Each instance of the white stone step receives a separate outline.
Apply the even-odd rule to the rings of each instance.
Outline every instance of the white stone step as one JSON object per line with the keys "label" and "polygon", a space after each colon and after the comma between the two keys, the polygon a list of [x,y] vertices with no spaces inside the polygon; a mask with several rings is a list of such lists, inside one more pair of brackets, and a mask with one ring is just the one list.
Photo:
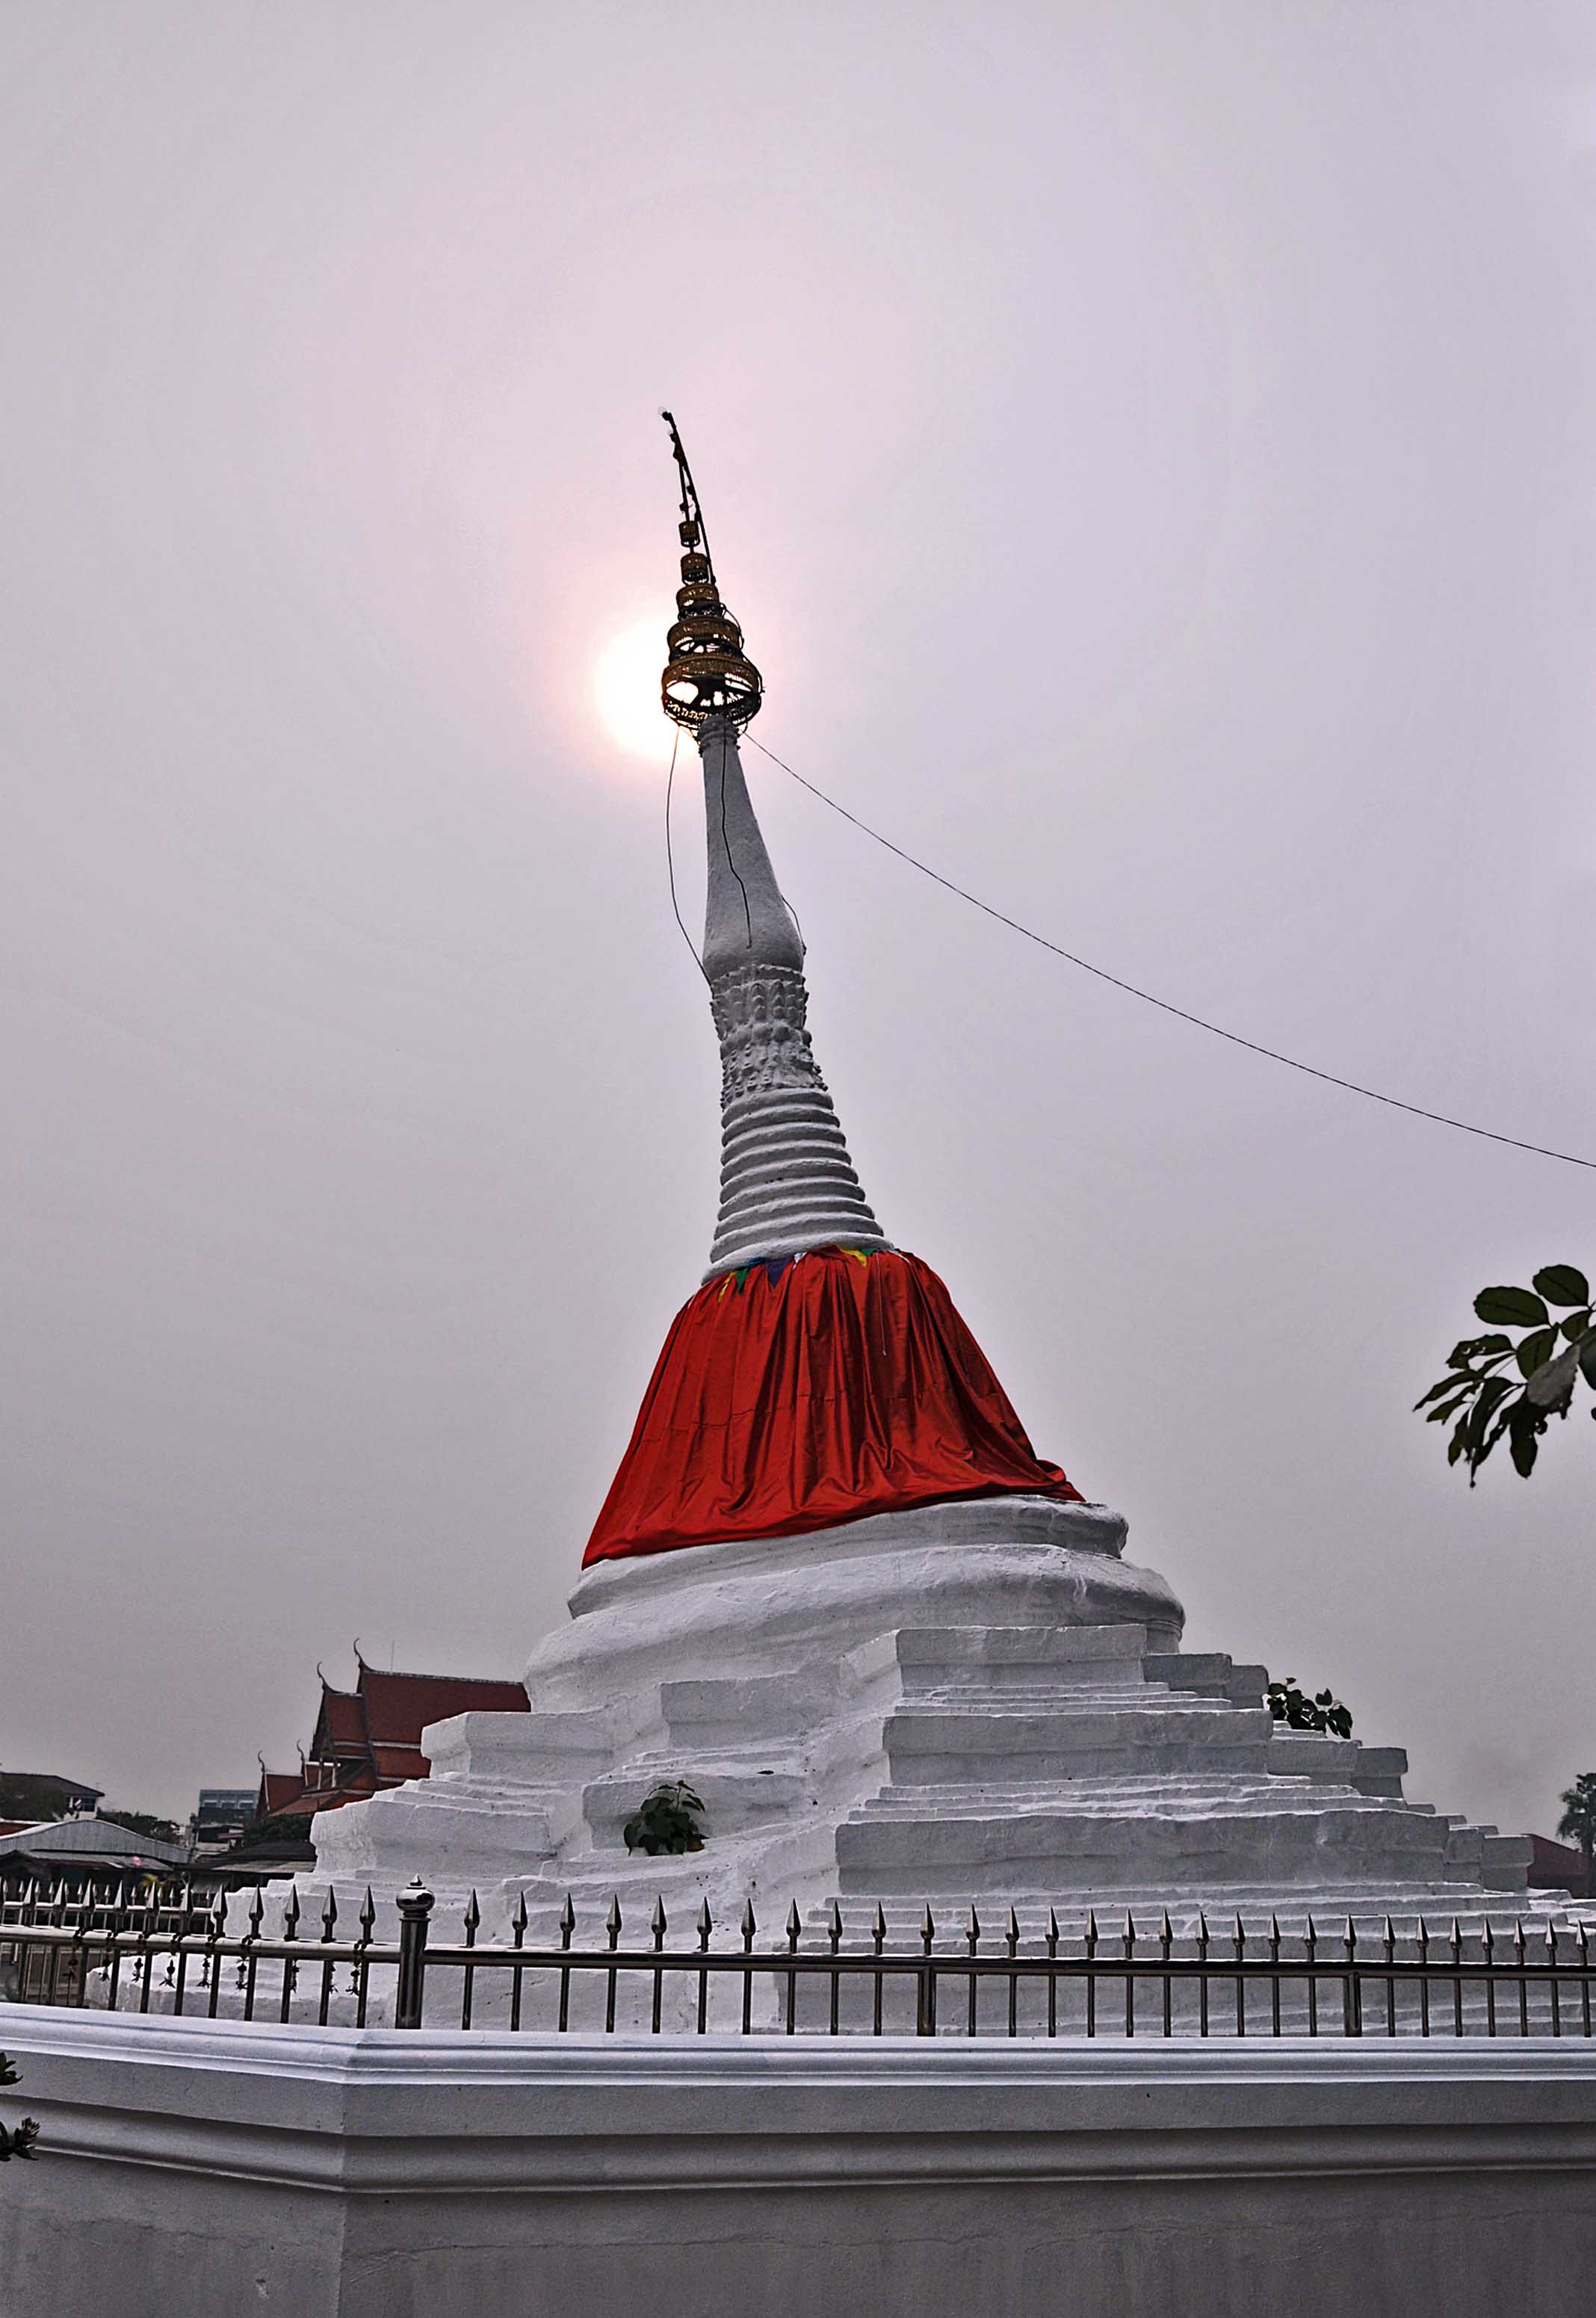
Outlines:
{"label": "white stone step", "polygon": [[1144,1661],[1144,1673],[1150,1681],[1164,1681],[1174,1687],[1190,1689],[1206,1695],[1228,1698],[1232,1703],[1249,1707],[1261,1704],[1269,1679],[1268,1669],[1259,1665],[1236,1665],[1226,1653],[1157,1652],[1149,1655]]}
{"label": "white stone step", "polygon": [[729,1744],[758,1746],[775,1737],[798,1735],[840,1711],[841,1696],[835,1669],[802,1676],[749,1676],[719,1678],[697,1677],[662,1683],[659,1688],[659,1715],[673,1747],[723,1748]]}
{"label": "white stone step", "polygon": [[951,1625],[934,1627],[905,1627],[885,1633],[851,1653],[847,1664],[860,1676],[891,1667],[905,1697],[950,1685],[997,1699],[1012,1687],[1047,1694],[1079,1684],[1116,1685],[1133,1689],[1143,1686],[1142,1662],[1147,1649],[1146,1629],[1143,1625],[1129,1623],[1081,1626]]}
{"label": "white stone step", "polygon": [[428,1728],[424,1736],[434,1783],[443,1779],[482,1777],[510,1784],[521,1781],[534,1784],[578,1780],[587,1767],[613,1760],[617,1746],[631,1742],[647,1715],[624,1715],[609,1707],[527,1712],[474,1710]]}
{"label": "white stone step", "polygon": [[1360,1797],[1331,1798],[1321,1787],[1305,1793],[1251,1794],[1242,1799],[1169,1792],[1139,1809],[1129,1789],[1122,1790],[1118,1810],[1105,1797],[956,1801],[938,1792],[932,1811],[906,1805],[901,1790],[852,1817],[837,1832],[840,1889],[850,1891],[1071,1890],[1088,1891],[1131,1884],[1178,1892],[1206,1884],[1251,1883],[1287,1890],[1325,1881],[1327,1855],[1334,1859],[1334,1878],[1350,1887],[1445,1881],[1445,1839],[1431,1820]]}
{"label": "white stone step", "polygon": [[1362,1792],[1401,1799],[1403,1792],[1403,1782],[1409,1767],[1406,1751],[1401,1747],[1361,1746],[1352,1781]]}
{"label": "white stone step", "polygon": [[[999,1810],[1047,1808],[1052,1801],[1077,1810],[1098,1810],[1116,1818],[1170,1816],[1217,1804],[1235,1811],[1263,1815],[1284,1810],[1311,1810],[1331,1805],[1376,1815],[1393,1811],[1384,1800],[1366,1797],[1349,1786],[1336,1788],[1305,1779],[1231,1772],[1221,1767],[1208,1773],[1098,1775],[1048,1781],[978,1780],[939,1783],[936,1807],[944,1816],[988,1816]],[[862,1810],[923,1818],[930,1808],[928,1796],[919,1787],[895,1781],[865,1801]],[[1439,1851],[1445,1837],[1434,1817],[1421,1819]],[[1422,1815],[1403,1811],[1396,1816],[1419,1818]]]}
{"label": "white stone step", "polygon": [[886,1748],[895,1781],[954,1786],[974,1780],[1001,1782],[1116,1775],[1156,1776],[1223,1770],[1261,1774],[1270,1740],[1269,1717],[1205,1702],[1138,1698],[1121,1702],[1094,1700],[1042,1711],[1009,1703],[996,1711],[972,1704],[917,1704],[896,1709],[885,1724]]}
{"label": "white stone step", "polygon": [[355,1884],[396,1890],[407,1883],[418,1866],[444,1887],[463,1888],[531,1870],[553,1856],[581,1827],[581,1790],[574,1783],[545,1786],[454,1778],[415,1783],[378,1794],[363,1804],[323,1814],[317,1829],[318,1874],[336,1885]]}
{"label": "white stone step", "polygon": [[1354,1774],[1363,1752],[1358,1741],[1315,1734],[1289,1731],[1272,1721],[1268,1767],[1281,1774],[1347,1784],[1358,1784]]}

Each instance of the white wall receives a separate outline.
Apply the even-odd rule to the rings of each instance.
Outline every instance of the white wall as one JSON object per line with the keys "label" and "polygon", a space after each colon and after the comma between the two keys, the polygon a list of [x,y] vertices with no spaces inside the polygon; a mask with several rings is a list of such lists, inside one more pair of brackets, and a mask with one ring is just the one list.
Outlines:
{"label": "white wall", "polygon": [[1596,2273],[1596,2049],[1586,2043],[1041,2045],[755,2040],[696,2042],[331,2031],[103,2017],[13,2007],[0,2028],[25,2080],[0,2099],[40,2116],[44,2154],[0,2176],[0,2308],[56,2318],[229,2318],[273,2307],[301,2318],[777,2318],[860,2311],[876,2318],[1273,2318],[1573,2317]]}

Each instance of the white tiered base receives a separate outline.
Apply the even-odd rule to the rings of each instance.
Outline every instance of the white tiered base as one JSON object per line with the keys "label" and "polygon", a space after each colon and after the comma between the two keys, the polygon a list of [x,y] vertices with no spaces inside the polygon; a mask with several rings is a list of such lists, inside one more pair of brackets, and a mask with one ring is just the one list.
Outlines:
{"label": "white tiered base", "polygon": [[[569,1891],[585,1915],[618,1891],[627,1910],[661,1892],[674,1921],[706,1899],[722,1921],[751,1895],[761,1916],[879,1898],[895,1918],[920,1901],[1043,1900],[1071,1914],[1147,1906],[1452,1913],[1523,1889],[1529,1844],[1403,1801],[1401,1751],[1281,1731],[1262,1703],[1265,1670],[1179,1651],[1183,1612],[1161,1577],[1120,1561],[1125,1524],[1105,1508],[1010,1497],[934,1506],[802,1537],[697,1549],[591,1569],[571,1596],[572,1622],[541,1644],[526,1670],[531,1714],[468,1712],[426,1734],[432,1776],[318,1820],[318,1883],[387,1896],[418,1872],[444,1901],[477,1888],[488,1927],[523,1892],[535,1922],[551,1923]],[[705,1849],[677,1859],[627,1854],[621,1828],[652,1785],[685,1777],[704,1800]]]}

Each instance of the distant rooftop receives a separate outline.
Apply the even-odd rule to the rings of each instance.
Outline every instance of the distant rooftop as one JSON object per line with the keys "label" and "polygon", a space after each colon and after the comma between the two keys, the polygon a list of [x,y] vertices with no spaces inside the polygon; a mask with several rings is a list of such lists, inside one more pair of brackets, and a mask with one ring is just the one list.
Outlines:
{"label": "distant rooftop", "polygon": [[45,1772],[15,1770],[0,1767],[0,1794],[31,1790],[46,1795],[55,1795],[88,1801],[99,1801],[105,1791],[62,1774]]}
{"label": "distant rooftop", "polygon": [[175,1866],[188,1863],[188,1846],[141,1834],[117,1822],[93,1816],[44,1820],[0,1837],[0,1861],[9,1857],[48,1860],[66,1864],[102,1863],[118,1866],[143,1864]]}
{"label": "distant rooftop", "polygon": [[357,1680],[354,1690],[340,1690],[321,1675],[321,1698],[314,1732],[298,1773],[263,1768],[254,1808],[258,1818],[305,1818],[407,1782],[428,1778],[430,1766],[419,1745],[425,1728],[469,1711],[529,1712],[527,1694],[521,1682],[478,1676],[455,1676],[372,1667],[356,1648]]}

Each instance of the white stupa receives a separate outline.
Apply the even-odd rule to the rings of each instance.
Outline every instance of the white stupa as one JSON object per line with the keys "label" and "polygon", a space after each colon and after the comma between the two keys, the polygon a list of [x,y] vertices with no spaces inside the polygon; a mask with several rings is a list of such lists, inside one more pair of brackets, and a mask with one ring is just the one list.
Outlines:
{"label": "white stupa", "polygon": [[[978,1898],[1068,1914],[1148,1907],[1457,1914],[1522,1891],[1529,1845],[1403,1799],[1401,1750],[1284,1730],[1264,1704],[1265,1669],[1180,1651],[1183,1610],[1162,1576],[1123,1559],[1126,1524],[1039,1460],[935,1275],[892,1245],[859,1184],[809,1039],[803,949],[760,836],[738,753],[738,732],[759,706],[760,683],[719,595],[696,497],[672,425],[682,483],[683,579],[664,682],[666,710],[696,735],[704,770],[709,878],[704,960],[722,1053],[724,1172],[708,1274],[673,1328],[562,1626],[535,1649],[525,1674],[531,1713],[469,1712],[426,1734],[433,1775],[317,1819],[318,1881],[388,1894],[419,1872],[444,1900],[476,1888],[488,1920],[520,1897],[546,1926],[572,1893],[579,1909],[664,1895],[673,1916],[707,1898],[719,1917],[753,1895],[763,1921],[839,1902],[848,1921]],[[622,1827],[657,1783],[686,1778],[704,1800],[704,1848],[669,1858],[627,1852]]]}

